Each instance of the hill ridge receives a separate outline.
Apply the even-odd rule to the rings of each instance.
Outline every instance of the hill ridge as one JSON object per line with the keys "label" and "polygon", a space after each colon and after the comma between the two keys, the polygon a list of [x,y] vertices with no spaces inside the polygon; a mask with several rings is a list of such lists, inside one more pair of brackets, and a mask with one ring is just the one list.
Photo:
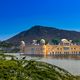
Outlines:
{"label": "hill ridge", "polygon": [[51,40],[54,38],[60,38],[60,39],[64,38],[73,40],[78,39],[80,39],[80,32],[67,30],[59,29],[54,27],[50,27],[37,25],[36,26],[32,26],[30,29],[23,31],[16,35],[5,41],[12,43],[17,44],[21,43],[19,42],[23,40],[27,43],[31,43],[32,41],[32,40],[36,39],[40,39],[43,38],[50,41]]}

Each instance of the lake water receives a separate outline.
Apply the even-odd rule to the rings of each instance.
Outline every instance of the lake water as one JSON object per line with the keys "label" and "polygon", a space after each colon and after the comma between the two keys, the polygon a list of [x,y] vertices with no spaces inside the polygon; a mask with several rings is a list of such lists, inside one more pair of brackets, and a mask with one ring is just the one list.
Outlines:
{"label": "lake water", "polygon": [[38,61],[41,61],[46,62],[60,67],[66,70],[74,75],[80,75],[80,60],[66,59],[57,59],[53,58],[55,59],[47,58],[42,58],[42,59]]}
{"label": "lake water", "polygon": [[80,56],[65,56],[67,57],[63,56],[55,56],[51,57],[48,57],[39,59],[38,61],[46,62],[51,64],[54,65],[58,66],[66,70],[72,74],[75,75],[80,75]]}
{"label": "lake water", "polygon": [[[28,60],[33,59],[39,61],[46,62],[60,67],[66,70],[74,75],[80,75],[80,55],[74,56],[76,55],[72,56],[68,55],[70,56],[55,56],[41,57],[34,57],[26,56],[26,58],[24,59]],[[24,56],[20,56],[19,54],[13,54],[16,55],[19,59],[23,57]]]}
{"label": "lake water", "polygon": [[55,56],[51,57],[53,56],[49,57],[50,56],[46,57],[39,58],[37,57],[28,57],[27,55],[26,60],[28,60],[33,59],[39,61],[50,63],[50,64],[58,66],[66,70],[72,74],[75,75],[80,75],[80,56],[79,55],[77,56]]}

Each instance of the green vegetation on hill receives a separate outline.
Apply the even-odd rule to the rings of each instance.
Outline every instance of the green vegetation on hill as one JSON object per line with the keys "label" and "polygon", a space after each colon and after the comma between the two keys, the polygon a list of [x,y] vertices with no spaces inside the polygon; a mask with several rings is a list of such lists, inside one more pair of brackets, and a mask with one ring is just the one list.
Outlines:
{"label": "green vegetation on hill", "polygon": [[58,45],[59,44],[61,39],[59,38],[53,38],[51,42],[54,44]]}
{"label": "green vegetation on hill", "polygon": [[80,44],[80,39],[76,39],[71,42],[75,43],[79,44],[78,43]]}
{"label": "green vegetation on hill", "polygon": [[1,42],[0,43],[0,53],[16,53],[20,51],[21,50],[17,47],[19,46],[15,46],[11,43],[8,43],[8,42],[3,41]]}
{"label": "green vegetation on hill", "polygon": [[5,47],[9,48],[13,46],[13,44],[5,42],[6,41],[2,41],[1,43],[0,41],[0,47]]}

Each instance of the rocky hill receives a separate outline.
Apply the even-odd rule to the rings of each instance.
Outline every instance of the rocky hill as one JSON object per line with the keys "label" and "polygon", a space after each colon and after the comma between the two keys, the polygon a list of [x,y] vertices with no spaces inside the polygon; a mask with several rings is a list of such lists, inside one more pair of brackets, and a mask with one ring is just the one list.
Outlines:
{"label": "rocky hill", "polygon": [[34,26],[28,30],[22,32],[18,34],[7,40],[5,41],[10,42],[14,44],[18,44],[21,43],[19,42],[23,40],[27,43],[30,43],[32,40],[37,39],[38,39],[38,40],[42,38],[50,41],[51,40],[54,38],[58,38],[62,39],[63,38],[75,40],[76,39],[80,39],[80,32],[75,31],[71,31],[59,29],[51,27],[39,26]]}

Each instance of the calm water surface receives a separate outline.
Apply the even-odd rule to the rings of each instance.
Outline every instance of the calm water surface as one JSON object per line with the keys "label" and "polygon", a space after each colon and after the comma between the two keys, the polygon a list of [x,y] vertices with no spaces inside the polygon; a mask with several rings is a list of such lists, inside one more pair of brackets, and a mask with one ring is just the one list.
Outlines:
{"label": "calm water surface", "polygon": [[62,68],[66,70],[74,75],[80,75],[80,56],[70,56],[66,57],[49,57],[40,59],[40,61],[46,62],[52,64],[53,64]]}

